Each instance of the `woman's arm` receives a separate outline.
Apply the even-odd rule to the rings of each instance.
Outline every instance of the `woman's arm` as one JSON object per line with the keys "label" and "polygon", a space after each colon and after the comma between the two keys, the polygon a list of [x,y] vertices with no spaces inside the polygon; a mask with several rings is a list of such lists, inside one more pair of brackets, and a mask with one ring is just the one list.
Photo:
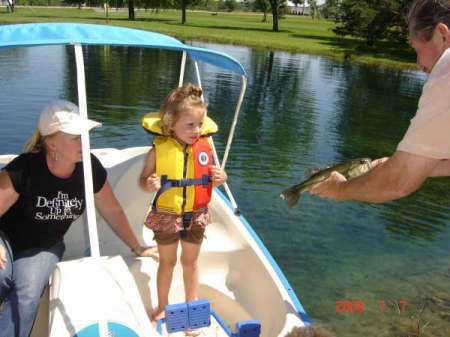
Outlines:
{"label": "woman's arm", "polygon": [[5,265],[7,261],[6,256],[6,251],[5,247],[1,244],[0,245],[0,269],[5,269]]}
{"label": "woman's arm", "polygon": [[95,203],[98,210],[111,228],[122,241],[136,253],[136,255],[143,256],[156,257],[157,247],[141,247],[120,204],[114,194],[108,181],[107,180],[100,191],[95,194]]}
{"label": "woman's arm", "polygon": [[18,200],[19,194],[15,190],[12,183],[7,171],[3,169],[0,172],[0,217]]}
{"label": "woman's arm", "polygon": [[[7,171],[3,169],[4,170],[0,170],[0,217],[18,200],[19,194],[15,190],[12,183]],[[6,262],[6,252],[5,248],[0,243],[0,269],[4,269],[4,266]]]}

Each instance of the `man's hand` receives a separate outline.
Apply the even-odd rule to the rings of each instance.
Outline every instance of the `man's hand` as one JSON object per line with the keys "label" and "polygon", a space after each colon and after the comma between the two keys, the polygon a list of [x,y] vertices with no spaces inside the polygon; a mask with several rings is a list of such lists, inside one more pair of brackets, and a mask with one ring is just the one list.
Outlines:
{"label": "man's hand", "polygon": [[310,194],[314,195],[318,195],[323,198],[327,198],[339,201],[345,200],[341,198],[339,193],[341,184],[345,183],[347,180],[343,175],[336,171],[333,171],[327,179],[320,183],[315,185],[309,190]]}

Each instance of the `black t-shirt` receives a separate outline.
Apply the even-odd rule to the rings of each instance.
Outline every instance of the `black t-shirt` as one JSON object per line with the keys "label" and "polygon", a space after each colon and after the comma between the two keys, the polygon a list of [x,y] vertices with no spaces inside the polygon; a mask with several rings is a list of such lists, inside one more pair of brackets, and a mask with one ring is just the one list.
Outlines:
{"label": "black t-shirt", "polygon": [[[70,226],[83,212],[85,208],[84,179],[82,162],[77,163],[74,171],[71,177],[64,179],[56,177],[49,171],[45,158],[45,153],[24,153],[17,157],[4,168],[8,173],[14,187],[19,196],[18,200],[11,207],[0,219],[0,229],[9,236],[13,251],[19,251],[35,247],[48,248],[61,241]],[[91,154],[94,193],[100,191],[106,180],[106,171],[98,159]]]}

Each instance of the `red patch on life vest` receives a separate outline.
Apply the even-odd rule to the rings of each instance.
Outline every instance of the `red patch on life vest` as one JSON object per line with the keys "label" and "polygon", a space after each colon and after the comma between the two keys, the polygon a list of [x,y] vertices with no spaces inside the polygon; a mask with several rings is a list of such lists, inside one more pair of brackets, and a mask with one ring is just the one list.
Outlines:
{"label": "red patch on life vest", "polygon": [[[194,161],[194,178],[201,178],[205,174],[209,176],[209,168],[212,164],[212,149],[206,137],[200,137],[192,146],[193,155]],[[205,207],[209,203],[211,199],[212,189],[212,184],[213,183],[209,182],[207,187],[200,185],[195,185],[195,197],[193,207],[194,211],[200,207]]]}

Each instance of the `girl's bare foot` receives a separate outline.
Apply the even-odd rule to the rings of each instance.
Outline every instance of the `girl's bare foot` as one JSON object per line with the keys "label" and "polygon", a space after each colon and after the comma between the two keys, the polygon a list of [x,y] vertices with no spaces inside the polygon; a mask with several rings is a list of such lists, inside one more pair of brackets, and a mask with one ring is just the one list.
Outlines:
{"label": "girl's bare foot", "polygon": [[153,310],[152,319],[151,317],[151,322],[154,328],[156,329],[157,327],[157,322],[161,319],[165,317],[165,313],[164,310],[163,310],[158,307],[157,308]]}
{"label": "girl's bare foot", "polygon": [[188,336],[200,336],[201,332],[202,333],[201,329],[197,329],[199,328],[195,329],[189,329],[185,331],[185,335]]}

